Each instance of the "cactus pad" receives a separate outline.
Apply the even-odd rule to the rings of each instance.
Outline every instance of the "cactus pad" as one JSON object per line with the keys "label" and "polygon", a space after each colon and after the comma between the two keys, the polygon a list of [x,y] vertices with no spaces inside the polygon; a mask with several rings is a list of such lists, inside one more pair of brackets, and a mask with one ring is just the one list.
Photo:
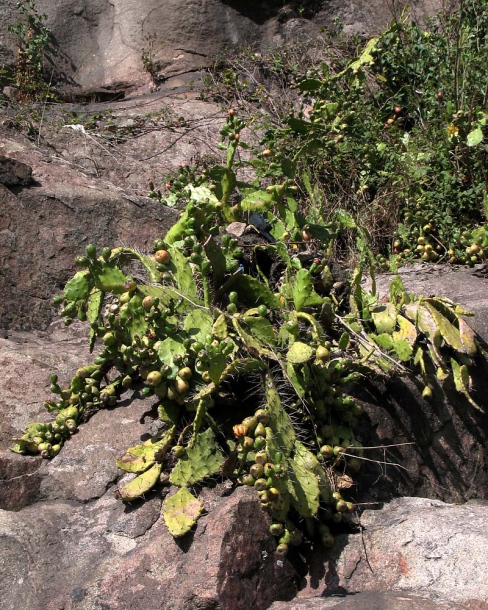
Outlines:
{"label": "cactus pad", "polygon": [[203,503],[190,493],[188,489],[184,487],[179,489],[176,493],[165,501],[163,507],[163,517],[166,525],[171,535],[176,538],[183,536],[190,531],[197,521],[201,514],[204,508]]}

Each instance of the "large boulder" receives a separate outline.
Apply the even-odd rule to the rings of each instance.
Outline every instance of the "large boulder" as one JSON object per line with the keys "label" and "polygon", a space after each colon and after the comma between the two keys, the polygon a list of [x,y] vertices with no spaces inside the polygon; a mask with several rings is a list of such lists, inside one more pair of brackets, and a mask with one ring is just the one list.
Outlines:
{"label": "large boulder", "polygon": [[[76,89],[97,91],[102,88],[122,91],[147,85],[151,80],[180,82],[209,62],[215,54],[225,48],[247,45],[256,47],[277,46],[285,39],[316,35],[321,27],[332,26],[334,18],[340,18],[346,31],[365,35],[375,33],[389,23],[393,17],[400,17],[400,8],[389,8],[383,0],[356,0],[297,3],[289,2],[287,6],[276,0],[264,2],[235,0],[192,0],[183,3],[177,0],[126,0],[119,2],[104,0],[36,0],[38,12],[47,14],[47,24],[60,51],[56,60],[59,75]],[[16,50],[15,38],[7,32],[7,24],[17,24],[19,18],[16,8],[16,0],[5,0],[0,9],[0,63],[13,63]],[[437,11],[444,3],[440,0],[423,0],[415,3],[412,13],[414,18],[418,19]]]}
{"label": "large boulder", "polygon": [[51,299],[75,271],[74,258],[83,253],[86,245],[92,242],[99,247],[127,245],[151,252],[154,239],[164,234],[177,218],[177,213],[148,198],[125,193],[111,184],[98,181],[62,159],[54,158],[14,131],[0,126],[0,152],[5,170],[0,179],[0,291],[2,298],[0,305],[0,324],[3,329],[45,329],[53,317]]}
{"label": "large boulder", "polygon": [[[487,502],[473,501],[463,505],[454,505],[421,498],[399,498],[379,510],[366,510],[360,518],[361,533],[338,537],[336,547],[331,552],[327,569],[314,593],[329,596],[335,593],[349,595],[363,591],[396,591],[450,601],[450,608],[465,608],[471,610],[486,610],[488,606],[488,585],[485,578],[488,540],[488,506]],[[275,604],[272,610],[285,610],[286,605]],[[349,605],[337,606],[338,610]]]}

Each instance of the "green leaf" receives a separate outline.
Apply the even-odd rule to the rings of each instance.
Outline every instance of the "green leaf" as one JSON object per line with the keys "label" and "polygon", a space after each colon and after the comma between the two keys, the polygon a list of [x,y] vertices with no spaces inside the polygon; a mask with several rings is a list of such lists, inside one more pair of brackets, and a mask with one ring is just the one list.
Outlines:
{"label": "green leaf", "polygon": [[298,84],[298,88],[303,92],[309,92],[316,91],[322,87],[323,81],[313,78],[306,78],[308,79],[301,80]]}
{"label": "green leaf", "polygon": [[129,502],[142,496],[152,488],[158,482],[162,467],[160,463],[154,463],[150,468],[127,483],[122,488],[117,491],[123,501],[127,501]]}
{"label": "green leaf", "polygon": [[164,422],[172,424],[177,424],[179,420],[180,414],[180,407],[172,401],[167,403],[160,403],[158,406],[158,411],[159,419]]}
{"label": "green leaf", "polygon": [[218,384],[222,374],[227,366],[227,360],[225,355],[221,353],[216,353],[210,360],[208,372],[212,381],[216,384]]}
{"label": "green leaf", "polygon": [[333,216],[333,220],[337,222],[342,229],[352,229],[356,228],[356,223],[354,219],[350,213],[345,210],[340,209],[335,212]]}
{"label": "green leaf", "polygon": [[224,278],[226,271],[226,260],[221,247],[217,244],[213,238],[207,240],[204,246],[205,252],[211,264],[213,275],[213,281],[215,286],[220,286]]}
{"label": "green leaf", "polygon": [[473,147],[479,145],[483,140],[483,132],[481,128],[477,126],[477,128],[473,130],[468,134],[467,139],[467,146],[469,147]]}
{"label": "green leaf", "polygon": [[483,411],[474,401],[470,395],[469,388],[470,382],[469,372],[466,365],[461,365],[453,358],[451,358],[451,364],[455,386],[457,391],[463,394],[467,398],[471,405],[475,407],[478,410]]}
{"label": "green leaf", "polygon": [[475,333],[471,327],[467,323],[463,318],[459,318],[458,320],[460,337],[463,348],[461,351],[467,355],[472,356],[476,354],[478,350],[475,337],[476,337]]}
{"label": "green leaf", "polygon": [[287,157],[286,157],[281,160],[282,171],[284,176],[290,179],[293,179],[295,175],[296,171],[296,162],[295,162],[291,159]]}
{"label": "green leaf", "polygon": [[66,284],[64,290],[64,297],[69,301],[74,301],[85,300],[87,299],[91,289],[91,280],[88,269],[76,273]]}
{"label": "green leaf", "polygon": [[250,334],[251,333],[246,332],[236,318],[232,318],[232,322],[239,336],[248,350],[257,352],[261,357],[267,357],[276,360],[277,356],[270,350],[264,345]]}
{"label": "green leaf", "polygon": [[397,322],[400,330],[393,333],[394,340],[403,339],[407,340],[412,347],[413,347],[417,339],[417,332],[415,326],[406,318],[399,314],[397,316]]}
{"label": "green leaf", "polygon": [[300,398],[304,398],[307,390],[305,381],[298,367],[295,367],[289,360],[286,364],[286,375],[288,379],[292,385],[295,391]]}
{"label": "green leaf", "polygon": [[[381,39],[378,37],[369,40],[367,44],[360,57],[355,61],[350,64],[347,69],[353,71],[360,68],[363,65],[371,63],[374,59],[371,53],[375,49],[377,42]],[[340,73],[336,76],[339,76],[343,73]]]}
{"label": "green leaf", "polygon": [[287,122],[289,127],[294,131],[302,134],[306,134],[310,128],[311,124],[301,119],[294,117],[290,117]]}
{"label": "green leaf", "polygon": [[292,364],[301,364],[311,360],[314,354],[314,351],[312,347],[302,342],[295,341],[289,349],[286,357],[288,362]]}
{"label": "green leaf", "polygon": [[202,502],[192,495],[190,491],[185,488],[181,488],[172,496],[166,499],[163,506],[163,517],[166,525],[171,535],[176,538],[183,536],[190,531],[197,521],[203,510],[204,506]]}
{"label": "green leaf", "polygon": [[339,349],[344,350],[346,350],[349,345],[350,341],[350,337],[349,333],[346,331],[341,334],[341,335],[339,339],[338,344]]}
{"label": "green leaf", "polygon": [[230,169],[226,169],[221,181],[222,189],[222,202],[226,203],[233,192],[235,188],[236,184],[236,177],[234,172]]}
{"label": "green leaf", "polygon": [[274,200],[273,195],[269,193],[264,190],[255,190],[249,194],[241,201],[240,206],[243,212],[263,211],[268,209],[272,207]]}
{"label": "green leaf", "polygon": [[178,486],[190,486],[217,473],[225,458],[219,450],[212,429],[210,428],[200,433],[196,436],[193,446],[187,448],[186,454],[180,459],[174,468],[170,476],[170,482]]}
{"label": "green leaf", "polygon": [[144,317],[144,311],[142,307],[142,296],[138,294],[134,294],[129,301],[120,308],[120,320],[123,325],[130,333],[133,339],[135,334],[142,336],[148,331],[148,324]]}

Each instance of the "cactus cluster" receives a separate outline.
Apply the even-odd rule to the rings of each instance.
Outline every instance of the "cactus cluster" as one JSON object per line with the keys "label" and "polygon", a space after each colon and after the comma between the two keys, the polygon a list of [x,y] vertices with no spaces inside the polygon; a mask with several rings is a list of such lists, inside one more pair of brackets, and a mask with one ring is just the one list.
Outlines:
{"label": "cactus cluster", "polygon": [[[156,486],[172,485],[178,490],[164,499],[163,514],[168,530],[176,537],[185,535],[194,525],[204,508],[196,493],[198,483],[219,475],[254,488],[271,520],[270,531],[277,539],[277,555],[286,555],[290,545],[299,545],[304,535],[319,538],[325,546],[332,546],[335,524],[351,521],[355,505],[343,495],[344,478],[353,479],[361,468],[364,450],[356,434],[363,407],[354,397],[354,385],[371,371],[382,374],[419,370],[429,391],[429,365],[433,362],[444,376],[453,375],[458,389],[469,395],[468,366],[478,350],[474,335],[461,316],[467,313],[445,299],[416,299],[406,293],[398,278],[392,285],[390,302],[384,303],[361,287],[362,268],[372,258],[366,246],[357,272],[338,281],[329,256],[342,225],[359,230],[348,215],[339,215],[326,225],[302,216],[293,197],[291,174],[282,184],[264,188],[236,180],[234,158],[243,125],[231,112],[221,137],[227,141],[227,165],[215,166],[195,183],[178,184],[178,199],[184,202],[180,219],[165,235],[155,240],[152,254],[144,254],[128,247],[98,251],[91,245],[76,262],[81,267],[56,300],[68,326],[75,316],[90,323],[90,347],[101,346],[93,364],[78,369],[68,389],[61,388],[53,375],[51,388],[58,400],[48,400],[45,407],[56,416],[49,424],[30,423],[22,437],[14,440],[13,451],[54,457],[78,426],[99,408],[116,405],[123,392],[134,391],[157,400],[162,433],[128,449],[116,464],[133,477],[116,491],[123,501],[132,502]],[[246,249],[225,230],[227,221],[246,218],[251,213],[262,215],[274,239],[259,238]],[[253,406],[239,398],[242,384],[259,389]],[[272,275],[265,269],[265,263],[280,271]]]}

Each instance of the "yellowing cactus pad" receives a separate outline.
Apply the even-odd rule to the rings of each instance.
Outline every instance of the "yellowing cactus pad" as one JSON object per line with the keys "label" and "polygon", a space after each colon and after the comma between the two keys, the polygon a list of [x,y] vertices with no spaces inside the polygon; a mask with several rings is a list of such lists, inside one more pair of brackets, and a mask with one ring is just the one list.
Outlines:
{"label": "yellowing cactus pad", "polygon": [[165,523],[171,535],[176,538],[183,536],[190,531],[203,511],[203,503],[191,494],[187,488],[183,487],[178,490],[178,492],[166,500],[163,507],[163,515]]}

